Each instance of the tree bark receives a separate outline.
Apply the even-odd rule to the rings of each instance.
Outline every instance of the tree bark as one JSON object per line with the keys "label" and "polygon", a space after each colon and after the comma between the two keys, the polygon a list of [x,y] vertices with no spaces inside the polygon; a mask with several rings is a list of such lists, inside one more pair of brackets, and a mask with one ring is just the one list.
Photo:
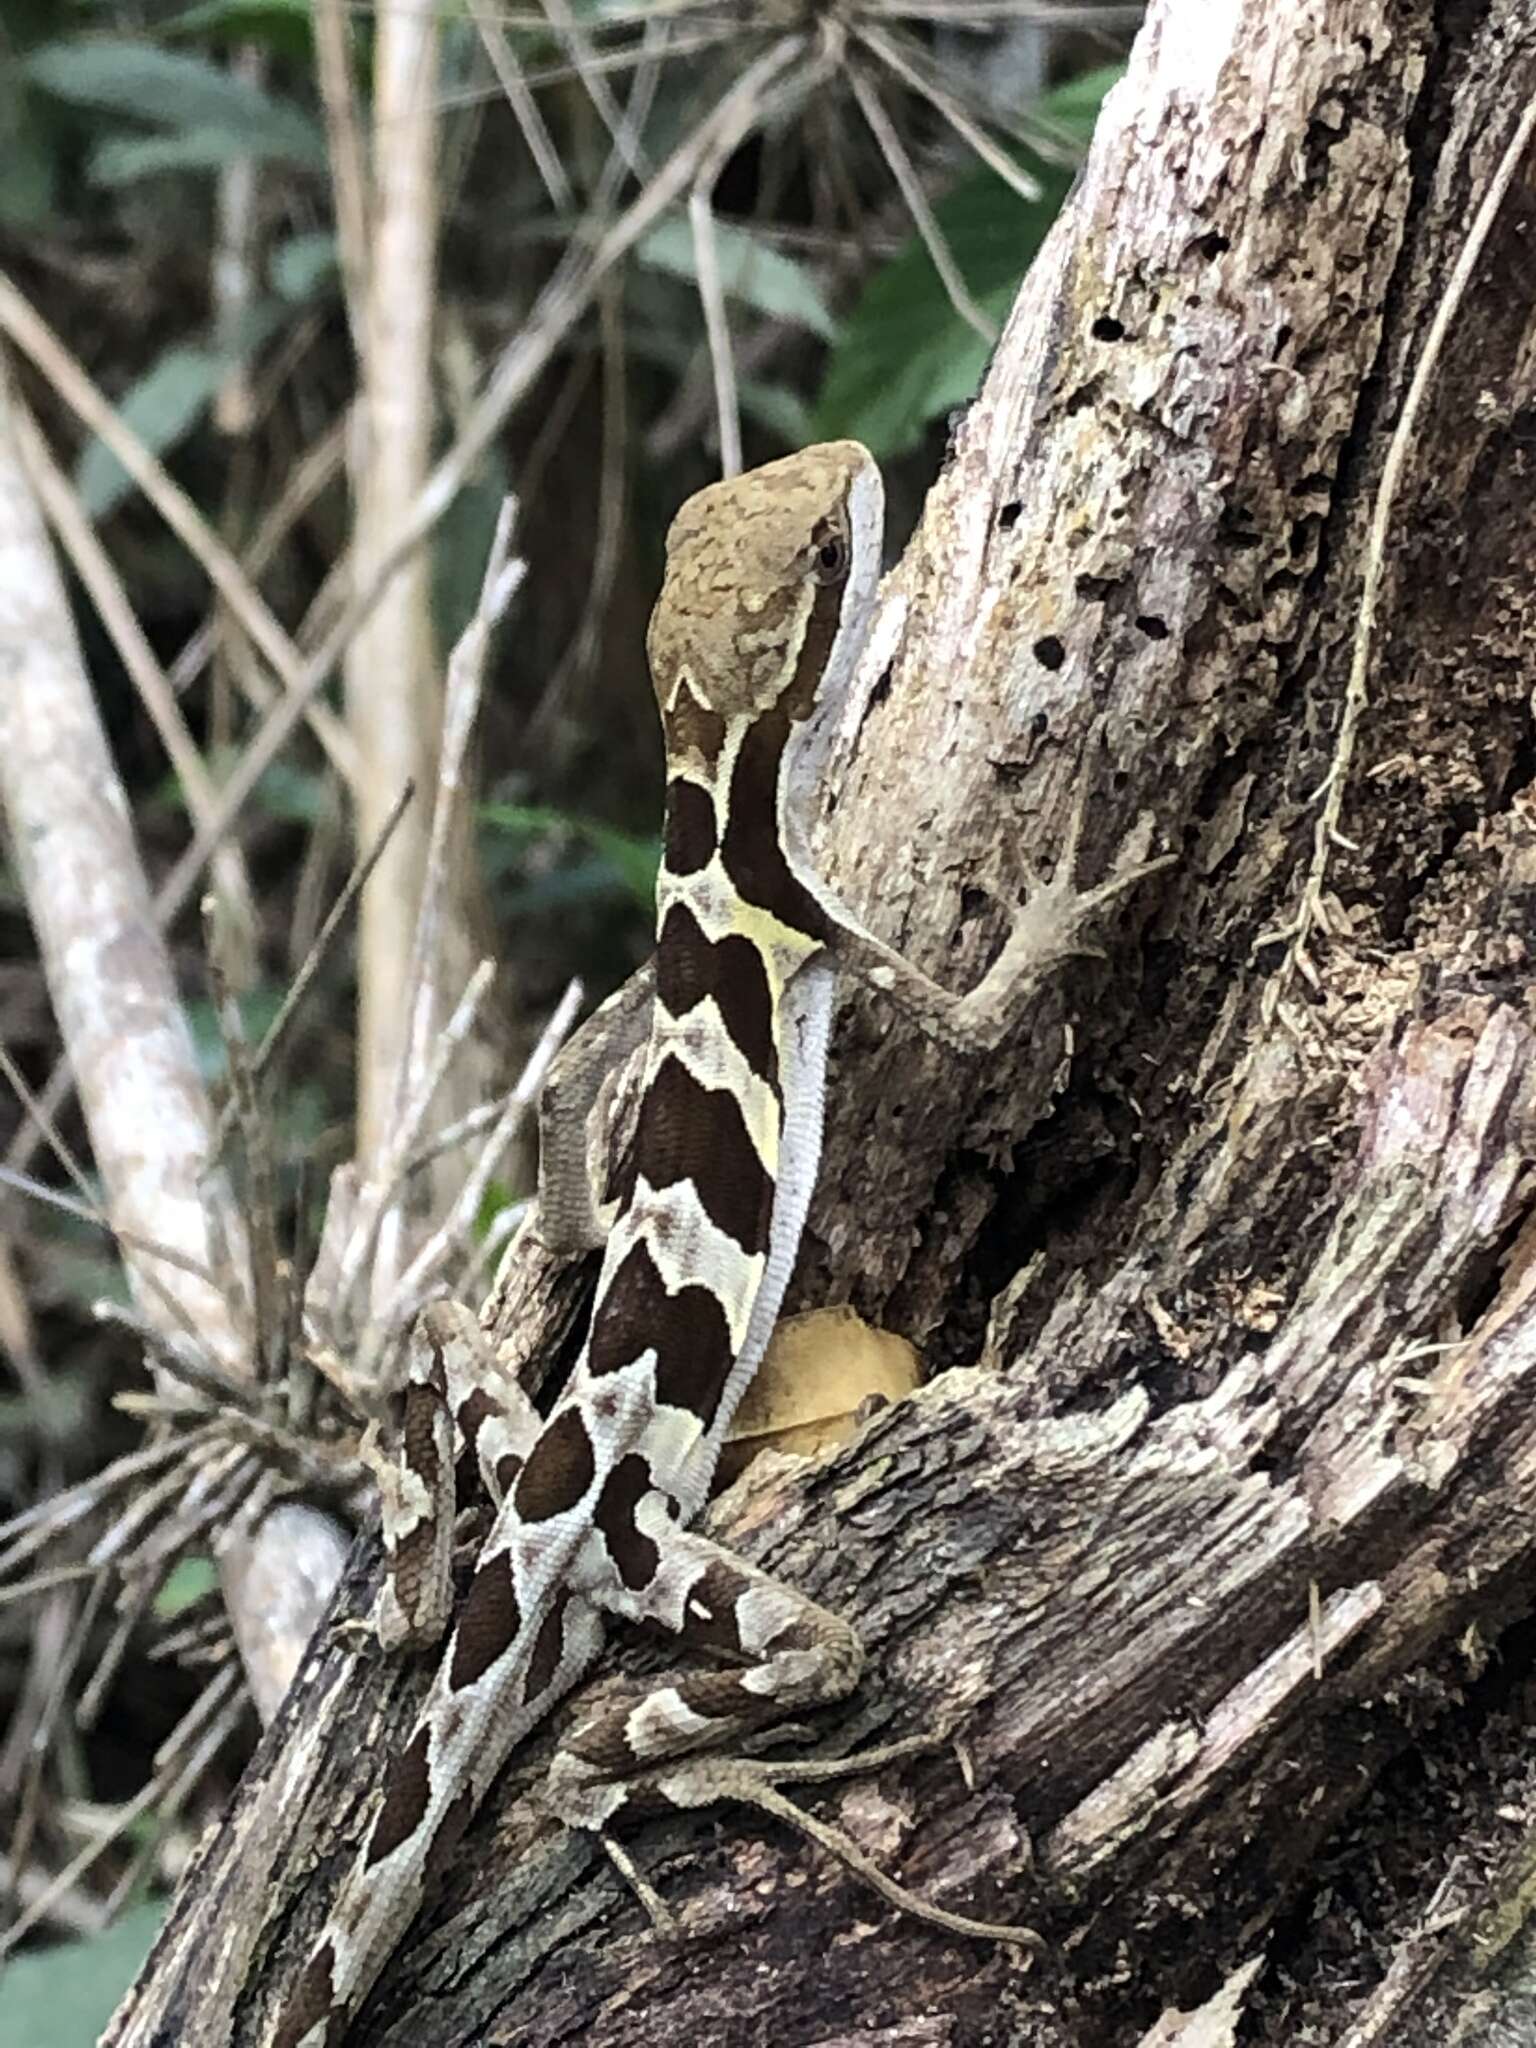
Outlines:
{"label": "tree bark", "polygon": [[[1243,0],[1223,9],[1163,0],[1106,110],[1084,178],[1033,271],[881,612],[876,687],[827,800],[830,866],[881,932],[954,987],[976,978],[1031,854],[1048,867],[1086,777],[1085,882],[1121,848],[1182,856],[1104,923],[1103,954],[1054,978],[1002,1057],[969,1066],[919,1043],[876,998],[850,997],[840,1022],[826,1161],[797,1285],[799,1304],[844,1300],[922,1346],[932,1379],[823,1465],[759,1459],[711,1513],[712,1529],[857,1623],[872,1655],[833,1744],[956,1724],[970,1770],[942,1752],[818,1800],[908,1885],[955,1909],[1034,1922],[1052,1943],[1038,1966],[899,1918],[794,1834],[737,1811],[643,1829],[630,1846],[689,1937],[658,1942],[595,1846],[542,1824],[529,1799],[548,1741],[520,1752],[350,2039],[367,2044],[915,2041],[1130,2044],[1256,2041],[1412,2039],[1426,2012],[1425,1913],[1466,1843],[1476,1908],[1498,1904],[1529,1851],[1501,1810],[1522,1767],[1517,1693],[1468,1697],[1492,1643],[1536,1603],[1536,1085],[1530,968],[1536,864],[1532,713],[1536,168],[1520,165],[1457,310],[1391,505],[1362,706],[1345,717],[1376,494],[1430,324],[1536,80],[1536,24],[1517,0]],[[372,1807],[383,1746],[401,1740],[426,1676],[323,1633],[108,2041],[252,2042],[313,1937]],[[530,1356],[569,1341],[576,1280],[513,1270],[496,1315]],[[1311,931],[1291,932],[1314,868],[1321,795],[1347,769]],[[1399,1761],[1411,1747],[1464,1793],[1433,1825]],[[341,1611],[361,1612],[374,1562],[365,1550],[340,1589]]]}

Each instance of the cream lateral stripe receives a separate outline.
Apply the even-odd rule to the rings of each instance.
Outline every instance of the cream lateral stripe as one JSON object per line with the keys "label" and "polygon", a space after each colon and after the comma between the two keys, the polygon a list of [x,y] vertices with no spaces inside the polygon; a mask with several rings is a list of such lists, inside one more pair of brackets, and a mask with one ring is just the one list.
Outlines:
{"label": "cream lateral stripe", "polygon": [[[669,793],[657,895],[656,991],[636,1127],[631,1188],[608,1241],[584,1345],[566,1387],[543,1422],[490,1364],[467,1365],[479,1342],[474,1319],[441,1303],[422,1312],[426,1388],[403,1433],[403,1478],[383,1488],[393,1573],[386,1625],[434,1612],[453,1525],[455,1468],[474,1465],[442,1444],[443,1411],[499,1504],[408,1743],[389,1760],[377,1809],[316,1943],[265,2037],[270,2048],[336,2048],[513,1745],[544,1717],[598,1654],[605,1614],[660,1622],[732,1667],[672,1677],[641,1702],[605,1707],[561,1740],[544,1789],[544,1804],[574,1827],[601,1827],[635,1798],[694,1808],[728,1796],[793,1818],[773,1776],[819,1780],[830,1766],[667,1760],[846,1696],[859,1683],[863,1648],[850,1625],[686,1528],[703,1503],[727,1423],[765,1349],[794,1264],[817,1171],[836,971],[861,972],[935,1036],[971,1050],[999,1043],[1044,973],[1076,950],[1080,921],[1161,862],[1121,871],[1080,896],[1074,880],[1078,813],[1051,880],[1022,911],[988,975],[963,997],[948,993],[867,932],[818,879],[806,850],[831,737],[847,720],[878,581],[883,517],[879,469],[856,442],[821,445],[695,494],[668,531],[666,580],[646,637],[666,747]],[[950,1915],[905,1891],[835,1830],[807,1815],[799,1823],[897,1906],[961,1935],[1033,1941],[1028,1932]],[[598,1061],[585,1059],[559,1118],[561,1158],[576,1156]],[[584,1244],[591,1201],[582,1182],[550,1214],[563,1247]],[[851,1760],[854,1769],[913,1752],[912,1741]]]}
{"label": "cream lateral stripe", "polygon": [[[792,924],[755,905],[744,903],[723,857],[717,852],[700,872],[683,877],[667,877],[660,900],[667,906],[680,902],[692,910],[707,938],[716,939],[745,932],[752,936],[767,959],[776,962],[780,952],[789,952],[788,970],[798,967],[806,952],[804,935]],[[786,975],[782,968],[773,977],[780,988]]]}
{"label": "cream lateral stripe", "polygon": [[748,721],[738,718],[724,723],[718,750],[711,761],[694,749],[685,747],[667,760],[668,783],[686,781],[701,789],[708,797],[715,820],[717,841],[722,837],[729,819],[730,787],[737,760],[748,729]]}
{"label": "cream lateral stripe", "polygon": [[629,1213],[615,1228],[612,1242],[623,1248],[630,1242],[643,1242],[669,1294],[688,1286],[707,1285],[726,1308],[734,1343],[740,1346],[765,1264],[762,1254],[745,1254],[735,1240],[715,1225],[705,1213],[692,1182],[681,1182],[656,1191],[638,1177]]}

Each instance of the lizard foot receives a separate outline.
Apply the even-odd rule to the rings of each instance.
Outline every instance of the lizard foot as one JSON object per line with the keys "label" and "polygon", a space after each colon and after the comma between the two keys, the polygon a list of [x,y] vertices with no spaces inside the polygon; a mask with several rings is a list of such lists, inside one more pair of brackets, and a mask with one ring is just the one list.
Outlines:
{"label": "lizard foot", "polygon": [[[903,1739],[837,1758],[785,1760],[701,1757],[649,1773],[631,1788],[642,1806],[694,1810],[729,1801],[755,1806],[822,1846],[896,1909],[953,1934],[1002,1942],[1038,1953],[1047,1947],[1042,1937],[1029,1927],[972,1918],[931,1903],[894,1880],[842,1829],[803,1808],[779,1789],[786,1784],[814,1784],[880,1768],[916,1755],[949,1747],[946,1735],[927,1735]],[[659,1933],[675,1934],[676,1920],[632,1861],[602,1829],[597,1830],[606,1852],[636,1894]]]}
{"label": "lizard foot", "polygon": [[[1008,988],[1032,982],[1072,957],[1103,958],[1103,949],[1085,940],[1082,928],[1106,905],[1145,878],[1176,863],[1178,855],[1171,853],[1121,866],[1119,853],[1107,879],[1086,890],[1079,888],[1077,874],[1092,774],[1086,760],[1073,797],[1066,833],[1048,883],[1025,855],[1023,862],[1028,892],[1024,902],[1013,911],[1010,935],[987,979]],[[1090,735],[1088,753],[1090,759],[1102,746],[1102,720]]]}

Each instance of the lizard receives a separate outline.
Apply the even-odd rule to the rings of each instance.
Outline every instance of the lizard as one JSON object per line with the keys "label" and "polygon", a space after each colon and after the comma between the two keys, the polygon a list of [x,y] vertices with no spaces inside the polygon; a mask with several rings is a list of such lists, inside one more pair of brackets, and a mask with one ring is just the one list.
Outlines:
{"label": "lizard", "polygon": [[[820,1159],[829,1032],[839,974],[864,978],[932,1035],[973,1054],[1000,1045],[1039,979],[1085,945],[1082,921],[1169,857],[1124,867],[1082,892],[1075,881],[1082,789],[1050,883],[1032,883],[990,968],[966,995],[947,991],[865,928],[816,871],[808,819],[869,633],[881,568],[884,493],[878,464],[857,441],[818,445],[699,491],[675,515],[646,646],[665,738],[666,782],[653,975],[589,1020],[546,1088],[537,1228],[556,1250],[604,1247],[586,1334],[570,1378],[546,1417],[475,1357],[469,1313],[439,1302],[421,1312],[406,1392],[399,1477],[384,1487],[389,1567],[374,1618],[385,1648],[449,1638],[408,1743],[390,1760],[373,1822],[269,2039],[273,2048],[335,2048],[508,1755],[597,1657],[606,1616],[656,1623],[732,1664],[673,1677],[566,1732],[548,1774],[545,1804],[564,1821],[599,1831],[634,1797],[686,1807],[733,1794],[740,1781],[700,1756],[853,1691],[864,1657],[854,1628],[687,1527],[704,1503],[730,1420],[767,1347],[800,1242]],[[605,1217],[590,1186],[583,1129],[602,1071],[643,1039],[646,1045],[626,1191]],[[456,1434],[498,1506],[454,1618],[449,1566]],[[887,1881],[887,1896],[965,1931],[1020,1935],[923,1906]],[[814,1765],[761,1767],[783,1776],[827,1774]]]}

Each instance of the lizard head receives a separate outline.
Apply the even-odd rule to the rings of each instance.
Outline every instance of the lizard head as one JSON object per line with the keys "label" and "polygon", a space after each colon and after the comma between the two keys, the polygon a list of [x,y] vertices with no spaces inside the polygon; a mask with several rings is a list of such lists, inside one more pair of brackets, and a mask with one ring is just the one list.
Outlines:
{"label": "lizard head", "polygon": [[777,709],[796,721],[834,717],[851,679],[879,580],[884,496],[878,467],[861,443],[842,441],[814,446],[698,492],[679,511],[668,534],[665,582],[651,620],[646,647],[670,747],[706,744],[705,730],[721,719],[752,718]]}

